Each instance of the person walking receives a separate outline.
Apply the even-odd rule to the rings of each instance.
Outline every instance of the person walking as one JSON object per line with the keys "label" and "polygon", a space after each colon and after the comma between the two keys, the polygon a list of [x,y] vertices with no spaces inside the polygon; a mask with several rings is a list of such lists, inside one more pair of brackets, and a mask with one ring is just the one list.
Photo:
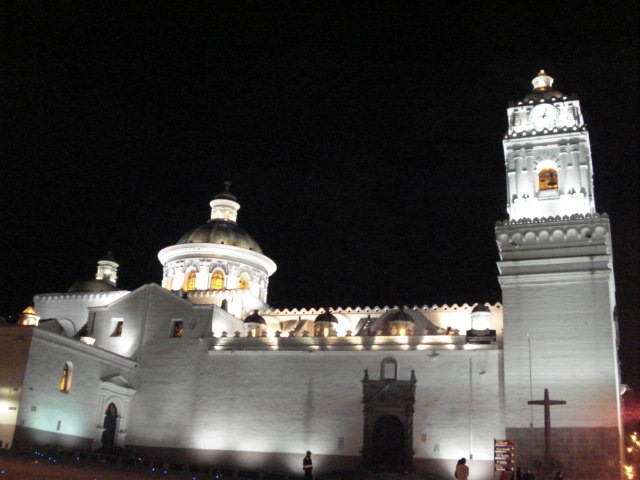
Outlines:
{"label": "person walking", "polygon": [[313,466],[311,458],[311,451],[307,451],[305,456],[303,460],[303,468],[305,476],[304,477],[305,480],[312,480],[313,478],[312,474],[313,468]]}
{"label": "person walking", "polygon": [[462,457],[457,463],[454,475],[457,480],[468,480],[469,474],[469,468],[466,464],[466,458]]}

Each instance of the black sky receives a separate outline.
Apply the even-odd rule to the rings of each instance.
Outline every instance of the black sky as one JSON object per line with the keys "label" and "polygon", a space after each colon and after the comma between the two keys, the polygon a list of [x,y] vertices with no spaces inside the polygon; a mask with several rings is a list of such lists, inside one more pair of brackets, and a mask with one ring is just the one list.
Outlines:
{"label": "black sky", "polygon": [[625,380],[640,383],[629,365],[638,362],[639,313],[638,300],[638,11],[567,2],[546,10],[537,4],[492,3],[486,9],[458,9],[434,4],[421,8],[377,2],[268,7],[257,2],[182,4],[174,9],[98,2],[15,2],[6,8],[2,82],[4,95],[3,150],[3,235],[0,314],[9,315],[29,304],[34,293],[66,290],[75,280],[92,277],[98,257],[111,249],[120,263],[120,286],[131,289],[162,278],[157,252],[209,218],[209,202],[228,179],[242,206],[238,220],[278,265],[269,288],[269,303],[276,307],[315,307],[434,304],[500,300],[493,225],[507,216],[502,146],[507,102],[522,98],[531,88],[530,81],[541,67],[554,77],[559,91],[578,94],[591,135],[598,211],[611,215]]}

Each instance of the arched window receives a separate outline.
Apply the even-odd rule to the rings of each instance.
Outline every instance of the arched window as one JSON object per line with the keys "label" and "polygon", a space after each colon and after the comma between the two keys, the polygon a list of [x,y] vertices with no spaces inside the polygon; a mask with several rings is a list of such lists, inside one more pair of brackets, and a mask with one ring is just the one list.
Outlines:
{"label": "arched window", "polygon": [[538,174],[538,188],[540,191],[547,190],[553,190],[558,189],[558,178],[557,171],[552,168],[546,168],[541,170]]}
{"label": "arched window", "polygon": [[240,289],[249,289],[250,284],[249,283],[249,279],[247,275],[246,274],[242,274],[239,280],[238,287]]}
{"label": "arched window", "polygon": [[191,270],[185,279],[183,291],[195,291],[196,289],[196,272],[195,270]]}
{"label": "arched window", "polygon": [[397,380],[397,362],[393,357],[388,357],[383,359],[381,363],[380,378],[382,380]]}
{"label": "arched window", "polygon": [[211,291],[212,290],[219,290],[224,288],[224,272],[218,269],[213,272],[211,279],[210,286]]}
{"label": "arched window", "polygon": [[70,393],[73,377],[73,366],[72,362],[66,362],[62,372],[60,384],[59,391],[63,393]]}

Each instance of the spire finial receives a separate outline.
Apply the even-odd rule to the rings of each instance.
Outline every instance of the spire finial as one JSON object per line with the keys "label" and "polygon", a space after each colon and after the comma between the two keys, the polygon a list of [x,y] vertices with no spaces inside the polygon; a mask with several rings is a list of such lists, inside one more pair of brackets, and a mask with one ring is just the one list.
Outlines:
{"label": "spire finial", "polygon": [[230,193],[231,181],[227,180],[225,181],[224,182],[225,192]]}

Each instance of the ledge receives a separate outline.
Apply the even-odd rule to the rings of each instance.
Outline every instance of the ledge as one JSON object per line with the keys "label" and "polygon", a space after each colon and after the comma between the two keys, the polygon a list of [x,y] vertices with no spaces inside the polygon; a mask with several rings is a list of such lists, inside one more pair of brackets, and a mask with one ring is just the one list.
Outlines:
{"label": "ledge", "polygon": [[213,353],[223,351],[304,351],[308,352],[319,351],[381,351],[394,350],[399,351],[462,350],[498,349],[497,344],[487,345],[475,345],[467,344],[467,338],[463,335],[450,336],[445,334],[435,336],[406,336],[402,337],[388,336],[361,336],[339,337],[263,337],[259,338],[243,337],[225,337],[213,338],[209,352]]}

